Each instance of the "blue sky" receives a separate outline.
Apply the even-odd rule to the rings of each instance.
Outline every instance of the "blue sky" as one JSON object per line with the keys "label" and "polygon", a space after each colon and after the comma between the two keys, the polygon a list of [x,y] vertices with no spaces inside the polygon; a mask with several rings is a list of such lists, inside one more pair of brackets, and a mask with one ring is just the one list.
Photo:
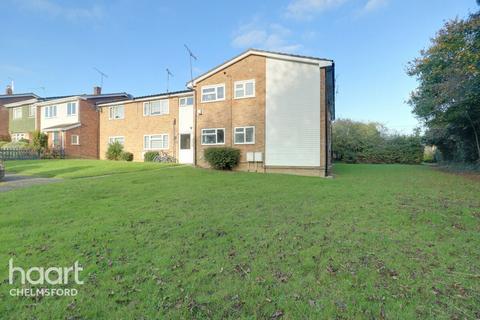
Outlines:
{"label": "blue sky", "polygon": [[475,0],[294,0],[272,1],[197,1],[86,0],[80,1],[41,0],[1,0],[0,5],[0,26],[2,31],[0,50],[0,85],[3,89],[12,77],[15,81],[15,92],[34,91],[41,95],[62,95],[91,92],[93,86],[101,81],[93,66],[109,74],[104,83],[104,92],[126,91],[136,96],[166,91],[166,67],[175,74],[170,83],[170,90],[182,90],[190,76],[188,57],[183,45],[187,43],[199,59],[194,64],[194,76],[199,74],[251,47],[330,58],[336,61],[337,89],[337,117],[383,122],[391,129],[408,132],[418,124],[405,101],[417,83],[405,74],[406,63],[413,59],[446,20],[478,10]]}

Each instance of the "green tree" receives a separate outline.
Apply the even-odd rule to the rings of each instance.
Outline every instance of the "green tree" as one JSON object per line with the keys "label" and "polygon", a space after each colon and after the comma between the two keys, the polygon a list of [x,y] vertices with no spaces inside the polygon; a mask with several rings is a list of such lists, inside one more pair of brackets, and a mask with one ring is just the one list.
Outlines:
{"label": "green tree", "polygon": [[410,76],[415,76],[419,82],[419,86],[411,95],[409,102],[413,107],[413,113],[425,123],[427,142],[437,145],[446,159],[460,161],[480,161],[480,13],[476,12],[464,20],[458,18],[447,22],[432,40],[431,46],[426,50],[422,50],[420,57],[410,62],[407,72]]}
{"label": "green tree", "polygon": [[48,147],[48,135],[37,130],[38,131],[33,132],[32,137],[32,142],[31,142],[34,149],[35,150],[39,152],[41,152],[45,151]]}

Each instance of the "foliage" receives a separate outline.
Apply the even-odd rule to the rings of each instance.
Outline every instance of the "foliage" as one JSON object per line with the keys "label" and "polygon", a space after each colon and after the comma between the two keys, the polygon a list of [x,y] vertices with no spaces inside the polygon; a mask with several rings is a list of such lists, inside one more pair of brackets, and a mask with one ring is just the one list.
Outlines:
{"label": "foliage", "polygon": [[205,149],[204,154],[205,160],[214,168],[220,170],[231,170],[239,164],[240,158],[240,150],[235,148],[225,147],[213,147]]}
{"label": "foliage", "polygon": [[134,154],[130,152],[128,152],[124,151],[126,152],[122,152],[121,157],[122,160],[132,162],[134,158]]}
{"label": "foliage", "polygon": [[446,160],[466,162],[480,161],[480,17],[480,13],[476,12],[464,20],[458,19],[446,22],[444,26],[437,34],[429,48],[421,51],[421,56],[410,63],[407,73],[417,78],[419,86],[411,95],[409,102],[413,107],[413,113],[424,122],[427,129],[425,137],[428,144],[437,145]]}
{"label": "foliage", "polygon": [[[65,177],[64,181],[0,194],[0,248],[5,266],[12,256],[16,267],[70,267],[77,259],[84,269],[80,274],[83,285],[69,284],[63,287],[79,289],[77,297],[44,297],[41,301],[10,296],[9,289],[22,287],[17,276],[15,286],[0,285],[0,312],[2,319],[136,319],[363,319],[478,319],[480,283],[478,279],[480,255],[479,182],[434,170],[425,166],[336,164],[334,180],[277,174],[229,173],[185,167],[171,167],[153,163],[89,160],[16,161],[7,163],[9,169],[21,173],[34,172]],[[0,268],[0,279],[8,279],[8,266]],[[101,179],[80,178],[101,175]]]}
{"label": "foliage", "polygon": [[10,135],[0,135],[0,142],[10,142],[11,140],[11,139]]}
{"label": "foliage", "polygon": [[43,152],[48,149],[48,135],[38,130],[36,130],[32,135],[32,142],[31,142],[33,149],[39,152]]}
{"label": "foliage", "polygon": [[123,148],[124,148],[122,144],[120,142],[116,141],[114,142],[109,144],[106,154],[106,158],[109,160],[121,160],[122,158]]}
{"label": "foliage", "polygon": [[144,154],[144,162],[153,162],[158,155],[159,157],[159,152],[157,151],[149,151]]}
{"label": "foliage", "polygon": [[419,135],[409,135],[389,134],[387,130],[381,124],[373,122],[366,123],[355,121],[348,119],[337,119],[333,125],[333,151],[336,160],[343,161],[349,163],[397,163],[412,164],[421,163],[423,156],[423,147]]}
{"label": "foliage", "polygon": [[5,145],[9,143],[8,141],[0,141],[0,149]]}
{"label": "foliage", "polygon": [[27,149],[31,148],[31,147],[28,142],[22,141],[20,140],[16,142],[9,142],[5,144],[2,144],[4,145],[0,147],[3,149]]}

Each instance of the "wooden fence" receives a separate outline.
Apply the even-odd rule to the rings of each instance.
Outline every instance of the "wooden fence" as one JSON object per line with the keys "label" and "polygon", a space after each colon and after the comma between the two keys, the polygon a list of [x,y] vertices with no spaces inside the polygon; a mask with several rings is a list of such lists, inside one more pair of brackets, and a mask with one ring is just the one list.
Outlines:
{"label": "wooden fence", "polygon": [[53,149],[43,153],[34,150],[28,149],[0,149],[0,160],[34,160],[50,158],[64,159],[65,155],[64,149]]}

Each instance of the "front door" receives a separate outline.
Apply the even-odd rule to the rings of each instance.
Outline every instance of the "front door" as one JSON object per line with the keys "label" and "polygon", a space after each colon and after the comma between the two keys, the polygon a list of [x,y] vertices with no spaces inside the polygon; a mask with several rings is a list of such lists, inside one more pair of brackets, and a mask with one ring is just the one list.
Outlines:
{"label": "front door", "polygon": [[193,164],[194,160],[193,143],[193,97],[185,97],[179,99],[179,160],[178,158],[179,163],[189,164]]}

